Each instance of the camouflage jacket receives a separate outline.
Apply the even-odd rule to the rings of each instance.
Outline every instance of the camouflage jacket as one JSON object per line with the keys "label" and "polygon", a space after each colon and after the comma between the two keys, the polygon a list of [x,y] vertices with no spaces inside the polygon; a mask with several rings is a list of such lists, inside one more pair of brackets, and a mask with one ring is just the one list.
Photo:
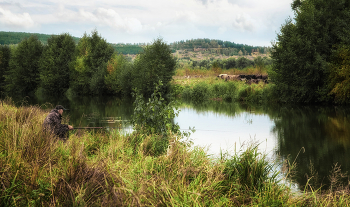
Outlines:
{"label": "camouflage jacket", "polygon": [[43,126],[45,130],[49,130],[53,132],[55,134],[59,136],[59,138],[67,138],[67,133],[69,130],[68,125],[62,124],[61,125],[62,116],[58,111],[57,109],[52,109],[54,110],[51,110],[47,117],[46,117],[44,121]]}

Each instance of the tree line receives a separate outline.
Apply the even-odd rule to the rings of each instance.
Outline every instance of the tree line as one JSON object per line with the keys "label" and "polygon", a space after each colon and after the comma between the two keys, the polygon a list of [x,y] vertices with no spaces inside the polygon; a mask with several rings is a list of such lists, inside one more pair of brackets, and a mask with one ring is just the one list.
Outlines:
{"label": "tree line", "polygon": [[194,50],[199,48],[202,49],[215,49],[219,48],[220,50],[219,52],[222,54],[226,52],[230,52],[232,51],[237,53],[240,51],[246,55],[250,55],[254,52],[258,52],[262,54],[269,52],[271,48],[270,47],[266,47],[252,46],[244,44],[239,44],[232,42],[228,41],[218,40],[205,38],[203,39],[193,39],[184,41],[184,40],[172,43],[171,46],[174,50],[183,50],[185,49],[190,50]]}
{"label": "tree line", "polygon": [[[48,39],[52,36],[52,35],[36,33],[15,32],[10,32],[0,31],[0,45],[7,45],[16,44],[20,43],[23,39],[28,38],[34,35],[37,36],[38,40],[40,40],[43,44],[47,44]],[[78,43],[80,38],[74,37],[72,37],[76,43]]]}
{"label": "tree line", "polygon": [[[243,57],[236,58],[232,57],[225,59],[221,59],[195,60],[191,60],[189,57],[189,65],[193,68],[205,69],[209,69],[213,67],[217,67],[223,69],[233,69],[231,68],[243,69],[249,67],[259,67],[259,66],[263,67],[272,65],[272,60],[271,58],[258,56],[253,59],[255,60],[251,60],[247,58]],[[181,58],[184,59],[186,58]]]}
{"label": "tree line", "polygon": [[9,96],[24,96],[39,93],[58,96],[67,92],[71,94],[84,95],[121,94],[130,94],[133,88],[138,88],[142,94],[149,95],[154,91],[155,84],[162,80],[163,84],[162,91],[168,90],[168,84],[175,70],[176,61],[172,55],[169,46],[160,39],[156,39],[153,43],[144,47],[142,51],[133,62],[128,61],[122,54],[117,53],[109,43],[99,35],[95,29],[90,35],[85,34],[76,45],[73,37],[68,34],[54,35],[49,38],[46,45],[41,42],[37,36],[33,35],[28,38],[23,39],[18,45],[13,45],[9,46],[5,45],[0,46],[0,92]]}
{"label": "tree line", "polygon": [[[215,49],[218,54],[234,55],[238,55],[241,50],[242,55],[249,55],[253,52],[258,52],[262,54],[265,54],[270,51],[271,47],[266,47],[252,46],[244,44],[239,44],[232,42],[228,41],[209,39],[205,38],[203,39],[199,39],[183,40],[169,44],[173,53],[177,50],[189,49],[192,50],[200,48],[209,50],[210,49]],[[47,44],[49,38],[53,35],[35,33],[15,32],[10,32],[0,31],[0,45],[18,44],[24,39],[34,35],[44,44]],[[123,54],[138,54],[142,51],[143,47],[147,45],[146,43],[129,44],[119,43],[109,43],[113,47],[116,52]],[[76,37],[72,37],[77,44],[81,38]]]}

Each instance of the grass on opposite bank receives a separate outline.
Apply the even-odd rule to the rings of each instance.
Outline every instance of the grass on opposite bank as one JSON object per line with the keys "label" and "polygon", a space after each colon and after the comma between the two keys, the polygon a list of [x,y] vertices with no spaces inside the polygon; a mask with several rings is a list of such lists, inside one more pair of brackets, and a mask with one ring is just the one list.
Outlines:
{"label": "grass on opposite bank", "polygon": [[257,104],[269,102],[277,102],[276,96],[274,90],[275,85],[270,83],[266,84],[262,81],[257,84],[248,84],[243,81],[226,81],[222,79],[215,76],[208,76],[210,77],[184,78],[180,78],[174,79],[171,83],[173,92],[178,96],[187,100],[195,102],[201,102],[210,100],[221,101],[221,100],[228,101],[237,101],[249,103],[253,103]]}
{"label": "grass on opposite bank", "polygon": [[298,195],[293,195],[289,188],[279,183],[276,179],[277,172],[272,171],[273,163],[267,161],[265,156],[257,151],[256,146],[249,146],[235,155],[224,155],[216,159],[207,156],[205,151],[200,147],[189,148],[188,143],[176,135],[170,135],[170,146],[168,152],[156,157],[152,149],[147,147],[149,143],[163,138],[157,134],[145,135],[137,132],[127,135],[122,135],[118,131],[73,133],[66,142],[59,141],[53,136],[42,131],[42,123],[48,112],[35,106],[25,107],[16,107],[9,101],[0,101],[0,206],[179,206],[344,206],[349,205],[349,196],[347,191],[333,191],[326,194],[321,194],[316,190],[310,193],[306,192]]}
{"label": "grass on opposite bank", "polygon": [[220,74],[236,75],[240,74],[249,75],[253,74],[258,75],[267,75],[268,66],[261,69],[251,66],[253,67],[247,67],[243,69],[234,68],[228,69],[223,69],[216,67],[217,68],[205,69],[193,68],[189,67],[177,68],[175,72],[175,76],[203,76],[201,77],[210,76],[216,76]]}

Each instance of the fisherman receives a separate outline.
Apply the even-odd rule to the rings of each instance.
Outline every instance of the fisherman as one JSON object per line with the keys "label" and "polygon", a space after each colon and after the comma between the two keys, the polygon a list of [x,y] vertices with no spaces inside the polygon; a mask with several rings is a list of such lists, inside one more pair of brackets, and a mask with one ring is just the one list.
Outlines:
{"label": "fisherman", "polygon": [[60,139],[65,140],[68,138],[68,132],[69,130],[73,130],[73,127],[70,125],[61,124],[62,117],[63,111],[67,110],[69,109],[65,109],[62,105],[58,105],[54,108],[56,109],[51,110],[47,117],[45,119],[43,125],[44,130],[47,130],[56,135],[60,138]]}

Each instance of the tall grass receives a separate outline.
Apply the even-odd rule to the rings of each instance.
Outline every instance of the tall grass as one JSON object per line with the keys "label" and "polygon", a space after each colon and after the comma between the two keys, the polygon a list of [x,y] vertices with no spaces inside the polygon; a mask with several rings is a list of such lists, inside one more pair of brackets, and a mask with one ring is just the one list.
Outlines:
{"label": "tall grass", "polygon": [[48,112],[35,106],[25,107],[16,107],[9,101],[0,101],[0,206],[243,206],[252,206],[327,205],[338,206],[349,205],[349,197],[346,191],[338,191],[326,194],[312,193],[305,193],[301,195],[293,195],[288,188],[278,182],[272,163],[267,161],[266,157],[257,151],[255,144],[236,154],[223,156],[219,158],[208,157],[205,150],[199,147],[189,148],[189,144],[176,134],[169,134],[170,144],[168,152],[157,156],[153,148],[148,146],[161,136],[154,134],[142,134],[137,131],[131,134],[123,135],[116,131],[107,132],[103,131],[86,131],[82,133],[72,132],[67,142],[61,142],[55,136],[42,132],[42,123]]}
{"label": "tall grass", "polygon": [[249,85],[243,82],[239,81],[225,81],[219,78],[215,77],[205,77],[207,78],[187,79],[177,79],[172,82],[173,90],[176,95],[188,100],[195,102],[201,102],[209,100],[241,101],[239,102],[253,103],[274,102],[276,99],[274,92],[274,84],[266,84],[262,82],[258,84],[253,84]]}
{"label": "tall grass", "polygon": [[177,68],[175,72],[175,76],[203,76],[201,77],[210,76],[216,76],[222,73],[232,75],[244,74],[245,75],[249,74],[262,75],[267,75],[267,71],[271,68],[270,67],[266,67],[261,70],[259,68],[255,67],[252,66],[241,69],[236,68],[226,69],[217,68],[205,69],[192,68],[187,66],[186,66],[182,68]]}

